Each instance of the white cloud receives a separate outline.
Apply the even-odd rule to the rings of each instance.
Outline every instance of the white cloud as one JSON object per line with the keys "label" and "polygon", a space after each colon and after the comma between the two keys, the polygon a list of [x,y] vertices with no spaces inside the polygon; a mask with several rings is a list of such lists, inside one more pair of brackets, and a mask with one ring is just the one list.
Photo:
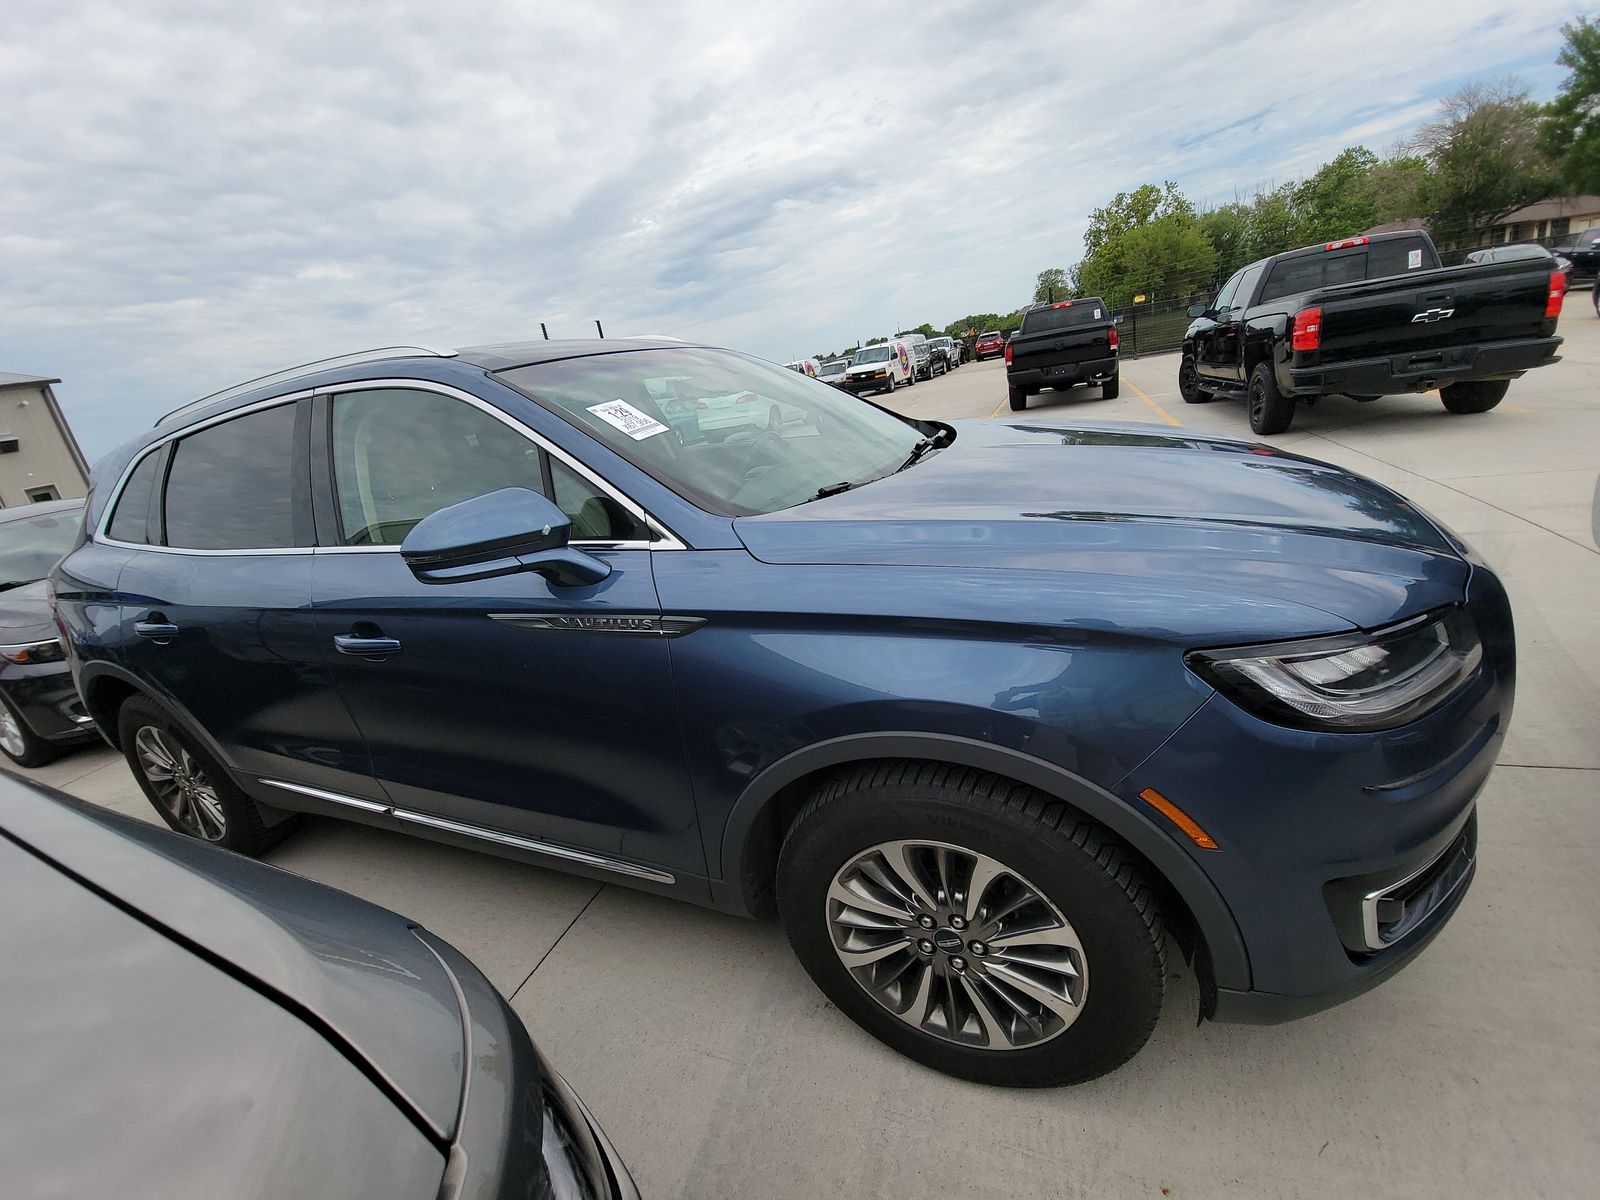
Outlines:
{"label": "white cloud", "polygon": [[9,106],[0,134],[0,271],[11,308],[0,323],[0,368],[63,376],[62,402],[92,456],[191,396],[294,360],[392,342],[460,344],[591,330],[675,332],[786,358],[912,323],[1016,305],[1041,267],[1075,260],[1087,212],[1117,191],[1167,177],[1214,201],[1257,182],[1295,177],[1354,140],[1383,149],[1430,113],[1432,98],[1461,78],[1554,52],[1571,0],[1505,4],[1355,0],[1336,6],[1235,5],[1226,13],[1174,2],[1045,4],[994,10],[925,3],[896,12],[840,3],[777,7],[715,3],[560,6],[481,2],[265,6],[12,0],[0,12],[0,84]]}

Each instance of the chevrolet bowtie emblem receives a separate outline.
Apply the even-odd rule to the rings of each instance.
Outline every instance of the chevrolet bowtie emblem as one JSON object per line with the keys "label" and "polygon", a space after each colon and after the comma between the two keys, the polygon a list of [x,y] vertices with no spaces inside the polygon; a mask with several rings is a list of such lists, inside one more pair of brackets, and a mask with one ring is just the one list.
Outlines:
{"label": "chevrolet bowtie emblem", "polygon": [[1416,314],[1412,319],[1412,323],[1430,323],[1450,319],[1454,314],[1454,308],[1433,308]]}

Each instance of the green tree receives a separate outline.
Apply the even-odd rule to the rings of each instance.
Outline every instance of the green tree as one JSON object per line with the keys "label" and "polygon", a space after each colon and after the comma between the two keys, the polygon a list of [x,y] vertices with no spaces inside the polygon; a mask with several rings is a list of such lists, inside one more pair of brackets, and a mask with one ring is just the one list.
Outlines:
{"label": "green tree", "polygon": [[1418,131],[1411,146],[1432,169],[1421,197],[1429,210],[1436,239],[1448,244],[1477,244],[1504,215],[1548,195],[1557,185],[1556,171],[1540,145],[1541,107],[1530,102],[1526,91],[1512,81],[1498,84],[1470,83],[1442,101],[1439,117]]}
{"label": "green tree", "polygon": [[1351,236],[1378,223],[1377,209],[1370,186],[1371,175],[1380,162],[1375,154],[1364,147],[1352,147],[1344,150],[1296,187],[1291,195],[1291,206],[1295,215],[1295,234],[1305,244]]}
{"label": "green tree", "polygon": [[1073,293],[1067,271],[1056,266],[1039,272],[1032,298],[1034,302],[1044,302],[1054,299],[1066,299]]}
{"label": "green tree", "polygon": [[1378,164],[1368,175],[1367,188],[1373,204],[1373,224],[1422,216],[1425,210],[1422,194],[1428,182],[1429,168],[1425,160],[1417,156],[1397,155]]}
{"label": "green tree", "polygon": [[1575,23],[1562,26],[1565,44],[1556,61],[1571,71],[1553,102],[1547,106],[1540,136],[1541,149],[1555,162],[1561,182],[1571,194],[1600,193],[1600,21],[1579,16]]}
{"label": "green tree", "polygon": [[1165,217],[1179,216],[1194,220],[1194,209],[1173,181],[1166,181],[1161,187],[1151,184],[1143,185],[1130,193],[1120,193],[1107,205],[1092,212],[1084,240],[1086,257],[1091,257],[1108,242],[1134,229]]}
{"label": "green tree", "polygon": [[1134,295],[1142,293],[1154,299],[1167,299],[1188,294],[1215,281],[1218,254],[1194,218],[1174,214],[1137,226],[1106,242],[1097,253],[1084,259],[1078,271],[1078,291],[1102,297],[1113,309],[1128,306]]}
{"label": "green tree", "polygon": [[1237,201],[1201,214],[1198,220],[1199,228],[1218,253],[1218,272],[1223,275],[1230,274],[1250,260],[1252,207]]}

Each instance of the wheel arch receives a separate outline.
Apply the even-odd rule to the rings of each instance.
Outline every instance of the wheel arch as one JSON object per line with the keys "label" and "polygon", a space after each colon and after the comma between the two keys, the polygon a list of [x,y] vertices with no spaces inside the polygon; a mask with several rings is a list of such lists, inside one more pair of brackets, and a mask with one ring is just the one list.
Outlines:
{"label": "wheel arch", "polygon": [[771,764],[745,788],[724,825],[719,860],[721,879],[712,881],[720,906],[756,914],[769,910],[778,850],[788,825],[822,779],[842,769],[884,759],[940,762],[995,774],[1035,788],[1110,829],[1142,859],[1153,875],[1182,906],[1196,940],[1204,995],[1215,986],[1247,991],[1251,985],[1248,957],[1237,923],[1210,879],[1177,843],[1143,814],[1116,795],[1056,765],[1012,749],[973,739],[916,732],[884,732],[844,736],[804,747]]}

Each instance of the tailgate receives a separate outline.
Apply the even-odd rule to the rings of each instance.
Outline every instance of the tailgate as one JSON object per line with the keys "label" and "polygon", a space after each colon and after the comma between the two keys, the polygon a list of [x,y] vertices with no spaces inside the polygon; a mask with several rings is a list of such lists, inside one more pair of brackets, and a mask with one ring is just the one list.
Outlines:
{"label": "tailgate", "polygon": [[1110,356],[1110,323],[1085,328],[1043,332],[1033,335],[1023,335],[1012,340],[1012,363],[1015,368],[1038,369],[1102,359]]}
{"label": "tailgate", "polygon": [[1549,267],[1537,261],[1477,264],[1354,283],[1321,290],[1309,301],[1322,307],[1319,364],[1424,352],[1459,346],[1548,336],[1544,318],[1550,275]]}

